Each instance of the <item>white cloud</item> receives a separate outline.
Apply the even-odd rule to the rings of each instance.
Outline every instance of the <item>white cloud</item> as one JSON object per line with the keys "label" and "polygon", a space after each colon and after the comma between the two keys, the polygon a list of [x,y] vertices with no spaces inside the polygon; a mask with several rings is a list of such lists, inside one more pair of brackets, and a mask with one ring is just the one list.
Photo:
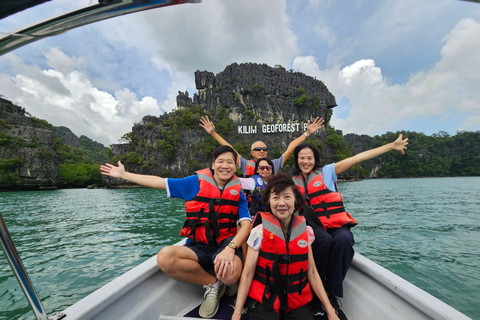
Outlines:
{"label": "white cloud", "polygon": [[[0,84],[8,98],[19,105],[23,106],[34,116],[44,119],[57,126],[67,126],[78,136],[83,135],[107,145],[118,142],[119,138],[125,133],[130,131],[134,122],[139,121],[147,114],[158,115],[160,109],[156,99],[149,97],[143,97],[140,101],[135,93],[126,88],[115,91],[113,95],[109,93],[98,89],[92,85],[87,72],[81,69],[86,60],[68,56],[58,49],[54,48],[45,54],[47,61],[51,68],[47,70],[42,70],[37,67],[25,64],[12,54],[3,59],[11,62],[12,69],[17,74],[12,77],[0,76]],[[29,70],[21,74],[16,70]]]}
{"label": "white cloud", "polygon": [[84,58],[71,57],[67,55],[57,48],[51,48],[50,51],[45,54],[46,61],[49,67],[62,73],[66,73],[71,72],[77,69],[83,68],[86,62]]}
{"label": "white cloud", "polygon": [[265,63],[272,65],[281,64],[288,68],[293,58],[298,55],[297,38],[289,27],[289,19],[286,13],[286,1],[262,2],[253,0],[235,1],[204,0],[199,4],[184,4],[158,10],[153,10],[132,15],[135,19],[115,19],[99,26],[106,38],[120,47],[140,47],[152,53],[151,63],[159,69],[168,71],[171,81],[170,87],[161,89],[168,92],[168,97],[162,104],[162,110],[170,111],[175,105],[175,99],[179,90],[195,91],[194,82],[194,71],[199,70],[206,70],[216,73],[221,71],[228,65],[234,62],[250,62]]}
{"label": "white cloud", "polygon": [[480,23],[472,19],[468,18],[459,22],[451,32],[445,37],[441,60],[430,70],[413,74],[405,84],[391,84],[383,75],[380,67],[376,66],[374,61],[370,59],[363,59],[341,69],[337,66],[327,70],[320,70],[314,57],[299,57],[294,60],[293,66],[300,71],[323,80],[339,102],[344,97],[353,105],[347,118],[339,118],[333,115],[331,123],[346,133],[351,132],[366,134],[380,134],[410,119],[432,116],[445,116],[444,119],[448,119],[448,115],[455,111],[465,115],[466,121],[459,125],[457,130],[478,130],[480,123],[480,92],[476,88],[480,87],[480,55],[476,54],[480,49]]}

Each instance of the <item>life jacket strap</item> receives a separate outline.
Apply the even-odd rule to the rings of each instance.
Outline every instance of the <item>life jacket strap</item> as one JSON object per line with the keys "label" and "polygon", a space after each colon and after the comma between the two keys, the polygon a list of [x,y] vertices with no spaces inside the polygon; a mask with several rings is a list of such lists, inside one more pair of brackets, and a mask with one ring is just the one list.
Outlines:
{"label": "life jacket strap", "polygon": [[[343,207],[343,203],[342,201],[334,202],[328,202],[322,201],[321,203],[315,204],[312,207],[317,217],[324,216],[328,218],[326,219],[330,219],[330,216],[334,214],[345,212],[345,208]],[[333,207],[339,207],[334,209],[328,209]]]}
{"label": "life jacket strap", "polygon": [[311,193],[306,192],[305,198],[312,199],[316,197],[328,194],[332,192],[331,190],[327,189],[324,189]]}
{"label": "life jacket strap", "polygon": [[199,196],[197,195],[191,200],[205,203],[209,203],[210,204],[213,200],[214,205],[226,205],[231,206],[238,207],[239,203],[238,201],[231,200],[227,199],[213,198]]}
{"label": "life jacket strap", "polygon": [[323,224],[317,216],[310,206],[308,206],[304,201],[301,206],[303,216],[305,217],[307,224],[313,227],[320,228],[324,228]]}
{"label": "life jacket strap", "polygon": [[277,261],[282,264],[299,262],[308,260],[308,254],[300,254],[280,255],[275,253],[271,253],[262,251],[260,251],[259,256],[265,259],[272,261]]}
{"label": "life jacket strap", "polygon": [[[262,299],[262,303],[264,306],[266,311],[269,312],[273,310],[274,303],[276,298],[278,297],[280,305],[279,312],[280,315],[285,314],[286,309],[288,308],[286,288],[287,288],[286,282],[284,277],[282,277],[279,268],[278,263],[274,262],[272,266],[272,271],[267,267],[266,273],[269,277],[265,278],[265,288],[264,293]],[[267,297],[268,293],[270,295]],[[270,279],[273,278],[273,281]]]}
{"label": "life jacket strap", "polygon": [[[287,289],[292,292],[297,292],[296,289],[292,288],[296,285],[290,285],[293,283],[306,281],[308,282],[307,276],[307,272],[303,272],[303,268],[299,273],[291,274],[287,276],[282,276],[285,280],[285,282],[289,285],[291,289]],[[255,280],[265,285],[266,285],[268,281],[272,281],[274,279],[271,279],[267,280],[267,269],[259,266],[257,266],[254,277]]]}
{"label": "life jacket strap", "polygon": [[[206,236],[210,244],[210,242],[217,244],[217,240],[216,240],[220,235],[219,227],[217,221],[217,215],[215,211],[214,202],[216,201],[211,201],[209,204],[209,212],[210,224],[207,224],[205,227]],[[218,199],[210,199],[213,200],[220,200]],[[207,229],[208,226],[208,231]],[[210,231],[211,228],[211,233]]]}
{"label": "life jacket strap", "polygon": [[201,220],[203,216],[204,212],[203,208],[194,216],[198,217],[195,220],[191,219],[187,219],[184,223],[183,228],[189,227],[188,228],[186,232],[186,236],[190,237],[191,236],[193,237],[193,241],[197,240],[196,239],[196,229],[197,227],[205,225],[205,223],[202,223]]}

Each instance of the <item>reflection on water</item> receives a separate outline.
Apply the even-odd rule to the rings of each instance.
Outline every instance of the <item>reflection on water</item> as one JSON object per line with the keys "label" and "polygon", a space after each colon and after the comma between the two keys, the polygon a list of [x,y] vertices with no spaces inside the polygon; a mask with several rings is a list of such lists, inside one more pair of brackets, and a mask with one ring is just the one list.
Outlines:
{"label": "reflection on water", "polygon": [[[108,190],[71,189],[48,191],[0,193],[0,209],[14,242],[35,287],[48,313],[62,310],[158,252],[163,246],[172,244],[181,239],[178,235],[185,216],[183,201],[178,199],[167,199],[165,191],[148,189]],[[480,256],[479,241],[480,221],[477,214],[480,203],[480,177],[468,178],[392,179],[339,183],[347,209],[360,224],[352,230],[356,241],[355,249],[369,258],[475,319],[480,317],[480,307],[477,300],[480,295],[480,273],[477,266]],[[35,319],[33,314],[3,254],[0,261],[0,319]]]}

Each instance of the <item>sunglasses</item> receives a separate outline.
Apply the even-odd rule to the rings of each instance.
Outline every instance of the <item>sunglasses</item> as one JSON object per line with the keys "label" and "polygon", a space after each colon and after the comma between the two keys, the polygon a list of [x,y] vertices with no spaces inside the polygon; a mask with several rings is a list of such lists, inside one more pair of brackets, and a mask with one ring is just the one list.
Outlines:
{"label": "sunglasses", "polygon": [[257,147],[252,150],[253,151],[263,151],[267,152],[268,150],[268,148],[266,147]]}
{"label": "sunglasses", "polygon": [[266,170],[270,171],[272,170],[272,166],[268,165],[269,166],[260,166],[258,167],[260,171],[261,170]]}

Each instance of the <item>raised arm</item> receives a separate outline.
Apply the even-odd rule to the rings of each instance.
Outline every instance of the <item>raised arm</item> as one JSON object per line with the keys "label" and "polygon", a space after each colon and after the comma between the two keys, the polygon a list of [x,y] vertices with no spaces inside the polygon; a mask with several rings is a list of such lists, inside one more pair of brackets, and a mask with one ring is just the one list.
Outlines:
{"label": "raised arm", "polygon": [[108,163],[100,166],[101,174],[113,177],[122,179],[138,184],[148,187],[162,189],[166,189],[165,180],[164,178],[156,176],[131,173],[126,171],[123,164],[118,160],[118,167]]}
{"label": "raised arm", "polygon": [[397,150],[404,154],[404,150],[407,149],[408,142],[408,138],[402,139],[403,135],[399,133],[399,137],[393,142],[374,149],[368,150],[351,157],[343,160],[335,164],[335,171],[337,175],[353,166],[354,165],[361,162],[378,156],[392,150]]}
{"label": "raised arm", "polygon": [[305,141],[307,137],[323,127],[323,122],[324,122],[323,118],[321,118],[317,117],[311,124],[309,119],[307,125],[307,130],[300,136],[291,142],[290,143],[287,148],[283,155],[283,165],[288,159],[293,152],[296,147],[301,143]]}
{"label": "raised arm", "polygon": [[225,145],[229,146],[233,148],[237,154],[237,162],[236,164],[238,168],[240,165],[240,154],[235,150],[231,144],[230,144],[215,131],[215,127],[212,121],[209,120],[208,116],[207,116],[200,118],[200,126],[205,129],[205,131],[211,135],[220,145]]}

